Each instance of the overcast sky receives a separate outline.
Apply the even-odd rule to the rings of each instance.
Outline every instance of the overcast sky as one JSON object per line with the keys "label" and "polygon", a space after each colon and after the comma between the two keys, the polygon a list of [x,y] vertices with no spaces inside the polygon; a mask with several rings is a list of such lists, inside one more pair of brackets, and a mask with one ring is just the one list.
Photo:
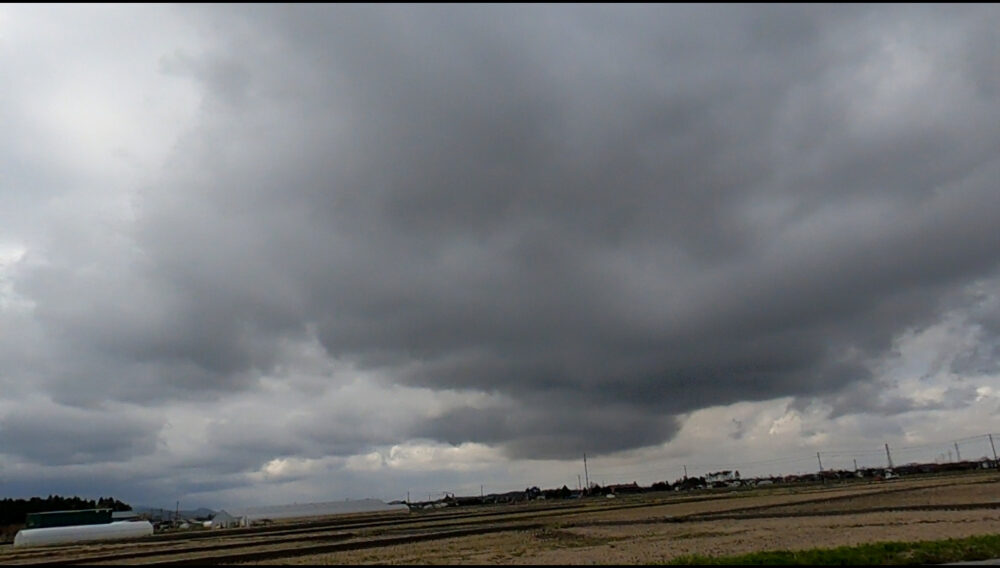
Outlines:
{"label": "overcast sky", "polygon": [[650,483],[720,469],[740,469],[744,475],[816,471],[818,451],[826,468],[885,464],[884,443],[895,448],[894,461],[947,459],[957,440],[964,459],[991,454],[985,434],[1000,431],[1000,12],[996,5],[3,5],[0,21],[0,496],[111,495],[135,504],[224,507],[362,498],[419,497],[577,485],[586,452],[590,481]]}

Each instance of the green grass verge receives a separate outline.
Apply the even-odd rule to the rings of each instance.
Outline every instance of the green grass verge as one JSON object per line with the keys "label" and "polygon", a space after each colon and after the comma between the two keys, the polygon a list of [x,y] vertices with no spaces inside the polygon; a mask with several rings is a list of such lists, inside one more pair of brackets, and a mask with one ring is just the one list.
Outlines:
{"label": "green grass verge", "polygon": [[1000,558],[1000,535],[986,535],[966,538],[915,542],[886,542],[826,549],[815,549],[799,551],[768,551],[742,555],[713,557],[700,555],[690,555],[676,558],[666,563],[672,565],[868,565],[914,565]]}

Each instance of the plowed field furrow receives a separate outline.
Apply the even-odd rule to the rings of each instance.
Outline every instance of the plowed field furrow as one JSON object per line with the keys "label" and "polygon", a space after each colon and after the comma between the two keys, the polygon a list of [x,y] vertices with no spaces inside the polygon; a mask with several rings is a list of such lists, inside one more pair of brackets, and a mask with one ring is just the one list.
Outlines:
{"label": "plowed field furrow", "polygon": [[[962,532],[975,529],[995,532],[1000,525],[1000,475],[990,472],[976,475],[900,480],[884,483],[864,482],[681,494],[671,493],[624,495],[616,499],[591,498],[566,502],[541,502],[381,514],[357,515],[317,520],[279,522],[269,526],[155,535],[144,539],[22,549],[0,546],[0,565],[129,564],[209,564],[307,562],[399,561],[404,557],[421,564],[420,550],[461,562],[494,563],[515,558],[551,564],[550,558],[578,558],[561,549],[616,559],[614,543],[626,539],[637,552],[675,541],[686,550],[698,542],[729,543],[737,548],[746,546],[738,535],[754,526],[757,532],[789,518],[789,532],[830,523],[841,517],[851,526],[872,526],[871,530],[860,533],[864,539],[876,537],[876,529],[891,535],[897,526],[930,522]],[[500,541],[512,551],[475,549]],[[841,533],[818,533],[832,538]],[[878,519],[892,518],[891,524]]]}

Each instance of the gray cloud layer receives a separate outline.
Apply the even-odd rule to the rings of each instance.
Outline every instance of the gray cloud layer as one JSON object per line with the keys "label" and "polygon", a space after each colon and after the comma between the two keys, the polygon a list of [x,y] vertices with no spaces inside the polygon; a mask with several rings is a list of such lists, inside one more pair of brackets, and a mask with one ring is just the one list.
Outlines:
{"label": "gray cloud layer", "polygon": [[[834,396],[841,407],[864,409],[871,362],[886,353],[902,330],[934,321],[946,296],[994,273],[1000,260],[999,199],[998,11],[995,6],[393,6],[185,6],[182,13],[213,38],[209,51],[164,53],[160,71],[197,84],[203,95],[198,124],[178,141],[162,177],[135,195],[136,219],[104,246],[86,246],[93,226],[68,226],[50,263],[26,267],[15,283],[18,293],[35,301],[37,318],[65,353],[86,355],[48,379],[62,400],[76,405],[108,396],[148,404],[255,388],[258,377],[297,363],[280,345],[316,336],[330,355],[407,385],[505,394],[511,405],[484,410],[460,407],[392,434],[366,432],[337,421],[335,436],[302,427],[324,452],[348,454],[371,444],[417,437],[498,444],[514,457],[557,458],[656,444],[671,439],[684,413],[712,405],[785,396]],[[14,445],[30,423],[10,418],[5,440]],[[40,447],[24,453],[40,459],[64,450]],[[79,450],[120,455],[119,446]],[[145,449],[143,438],[116,441]],[[983,366],[979,355],[960,365]]]}

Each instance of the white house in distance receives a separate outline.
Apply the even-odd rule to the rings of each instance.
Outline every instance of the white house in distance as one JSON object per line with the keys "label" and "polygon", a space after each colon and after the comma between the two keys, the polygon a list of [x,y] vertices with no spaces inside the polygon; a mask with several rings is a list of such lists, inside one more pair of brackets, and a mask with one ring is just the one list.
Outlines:
{"label": "white house in distance", "polygon": [[236,517],[221,509],[219,512],[215,514],[211,520],[211,528],[230,528],[244,526],[248,525],[246,517]]}

